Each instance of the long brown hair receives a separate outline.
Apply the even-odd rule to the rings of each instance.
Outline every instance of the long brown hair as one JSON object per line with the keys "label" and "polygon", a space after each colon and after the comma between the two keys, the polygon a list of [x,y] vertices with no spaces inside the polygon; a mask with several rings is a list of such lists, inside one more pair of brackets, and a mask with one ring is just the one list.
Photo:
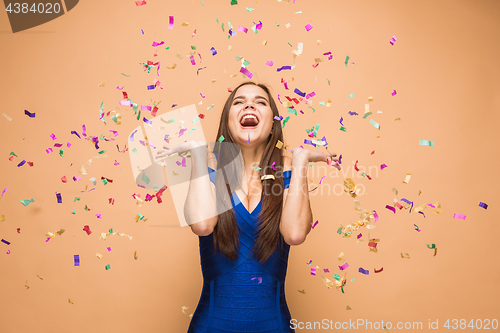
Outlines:
{"label": "long brown hair", "polygon": [[[274,120],[274,124],[265,149],[260,162],[259,177],[266,175],[274,175],[275,180],[267,179],[262,181],[262,189],[264,197],[258,224],[258,236],[252,250],[254,256],[262,263],[266,261],[274,251],[278,242],[283,246],[283,238],[279,230],[279,226],[283,207],[283,193],[284,189],[283,174],[283,164],[281,150],[276,147],[278,140],[284,142],[281,122]],[[228,178],[235,179],[231,175],[228,177],[227,172],[233,172],[237,173],[243,169],[239,166],[231,168],[226,167],[239,153],[239,148],[234,141],[229,129],[228,123],[230,108],[236,92],[241,86],[250,84],[260,87],[268,94],[270,106],[273,113],[273,118],[279,116],[278,108],[267,86],[263,84],[247,81],[236,87],[227,98],[222,113],[213,152],[218,154],[217,169],[223,171],[216,174],[216,194],[219,199],[227,193],[220,194],[225,190],[231,198],[231,189]],[[227,207],[227,199],[225,201],[226,209],[217,211],[225,211],[218,215],[218,220],[213,232],[214,252],[219,248],[221,253],[232,260],[237,259],[239,242],[238,235],[238,229],[235,219],[235,213],[231,206]],[[218,140],[222,134],[225,143],[230,143],[222,149],[222,144]],[[279,187],[279,191],[272,191],[273,185]],[[270,166],[274,160],[276,171]],[[217,200],[218,204],[224,200]],[[241,179],[237,175],[236,179]]]}

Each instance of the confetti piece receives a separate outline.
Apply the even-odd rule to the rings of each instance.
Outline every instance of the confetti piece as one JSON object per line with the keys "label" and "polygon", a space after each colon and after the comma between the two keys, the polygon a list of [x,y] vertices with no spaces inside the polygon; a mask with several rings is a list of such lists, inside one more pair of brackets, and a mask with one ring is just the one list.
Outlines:
{"label": "confetti piece", "polygon": [[355,96],[355,93],[352,93],[348,95],[351,99],[352,98]]}
{"label": "confetti piece", "polygon": [[250,80],[253,76],[253,75],[247,68],[241,67],[240,68],[240,72],[247,76]]}
{"label": "confetti piece", "polygon": [[422,145],[426,145],[432,147],[434,147],[434,142],[427,140],[419,140],[419,144]]}
{"label": "confetti piece", "polygon": [[300,293],[305,294],[306,294],[305,290],[298,290]]}
{"label": "confetti piece", "polygon": [[375,273],[379,273],[383,271],[383,266],[382,268],[378,270],[374,269],[374,271]]}
{"label": "confetti piece", "polygon": [[318,219],[314,224],[314,226],[312,222],[311,223],[312,228],[313,230],[318,223]]}
{"label": "confetti piece", "polygon": [[482,202],[480,202],[479,205],[479,207],[481,207],[485,209],[487,209],[488,205]]}
{"label": "confetti piece", "polygon": [[348,63],[349,57],[349,56],[346,56],[345,62],[346,68]]}
{"label": "confetti piece", "polygon": [[346,263],[341,266],[339,266],[339,269],[343,271],[344,270],[349,267],[348,263]]}
{"label": "confetti piece", "polygon": [[27,110],[25,110],[25,114],[27,115],[31,118],[35,118],[35,113],[31,113]]}
{"label": "confetti piece", "polygon": [[6,113],[2,113],[2,114],[8,121],[12,121],[12,120]]}
{"label": "confetti piece", "polygon": [[224,140],[224,136],[222,135],[221,135],[218,140],[220,142],[222,142]]}
{"label": "confetti piece", "polygon": [[80,266],[80,260],[79,255],[74,255],[74,266]]}
{"label": "confetti piece", "polygon": [[56,193],[57,201],[58,203],[62,203],[62,198],[60,193]]}
{"label": "confetti piece", "polygon": [[381,170],[382,170],[388,167],[387,166],[386,164],[383,164],[380,166]]}
{"label": "confetti piece", "polygon": [[369,270],[364,270],[364,269],[360,267],[359,270],[360,273],[367,275],[369,275]]}
{"label": "confetti piece", "polygon": [[3,239],[0,241],[8,245],[10,245],[10,242],[7,241]]}
{"label": "confetti piece", "polygon": [[311,275],[316,275],[316,268],[311,268]]}
{"label": "confetti piece", "polygon": [[280,72],[282,70],[291,70],[291,66],[283,66],[279,68],[278,67],[277,72]]}
{"label": "confetti piece", "polygon": [[466,216],[462,214],[454,214],[453,218],[461,219],[465,220]]}
{"label": "confetti piece", "polygon": [[169,22],[168,29],[172,29],[173,28],[174,20],[174,16],[169,16]]}
{"label": "confetti piece", "polygon": [[213,56],[214,56],[218,53],[217,52],[213,46],[210,50],[211,51]]}
{"label": "confetti piece", "polygon": [[83,229],[83,232],[84,230],[87,234],[88,235],[89,235],[93,232],[89,229],[91,228],[87,225],[85,225]]}
{"label": "confetti piece", "polygon": [[408,184],[409,181],[411,177],[411,175],[409,172],[406,176],[405,181],[404,179],[403,183]]}
{"label": "confetti piece", "polygon": [[352,309],[348,304],[346,307],[346,310],[352,310]]}
{"label": "confetti piece", "polygon": [[146,1],[142,0],[141,1],[137,1],[135,2],[136,6],[139,6],[146,5]]}
{"label": "confetti piece", "polygon": [[109,264],[105,266],[105,269],[108,270],[110,269],[110,265]]}
{"label": "confetti piece", "polygon": [[29,199],[31,200],[20,200],[20,201],[24,206],[28,206],[30,203],[36,201],[33,199]]}
{"label": "confetti piece", "polygon": [[416,229],[419,233],[421,231],[417,225],[415,223],[414,225],[415,231]]}
{"label": "confetti piece", "polygon": [[380,130],[380,125],[372,119],[370,119],[369,123],[373,126],[379,130]]}
{"label": "confetti piece", "polygon": [[410,259],[410,257],[408,253],[401,253],[401,257],[403,258]]}
{"label": "confetti piece", "polygon": [[279,150],[280,149],[283,147],[283,141],[282,143],[279,139],[277,143],[276,142],[276,146]]}
{"label": "confetti piece", "polygon": [[393,45],[394,45],[395,41],[396,43],[397,38],[394,34],[390,41],[390,44]]}
{"label": "confetti piece", "polygon": [[394,207],[388,205],[387,204],[385,208],[389,209],[390,210],[394,212],[392,213],[396,213],[396,211]]}
{"label": "confetti piece", "polygon": [[311,24],[310,23],[306,25],[305,28],[308,32],[309,31],[313,28]]}
{"label": "confetti piece", "polygon": [[321,184],[321,181],[327,176],[323,176],[320,181],[319,184]]}
{"label": "confetti piece", "polygon": [[262,277],[255,277],[251,279],[252,281],[256,279],[258,280],[258,284],[260,284],[262,281]]}

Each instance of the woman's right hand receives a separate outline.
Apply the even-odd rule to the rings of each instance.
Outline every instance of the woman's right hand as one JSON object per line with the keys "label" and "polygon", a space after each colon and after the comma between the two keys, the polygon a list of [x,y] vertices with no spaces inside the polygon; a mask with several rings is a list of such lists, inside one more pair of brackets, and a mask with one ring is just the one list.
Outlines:
{"label": "woman's right hand", "polygon": [[171,146],[167,144],[162,147],[166,150],[158,152],[156,158],[162,158],[166,156],[169,156],[175,153],[181,154],[189,151],[193,149],[194,148],[199,147],[204,145],[207,146],[206,142],[202,141],[187,141],[173,146]]}

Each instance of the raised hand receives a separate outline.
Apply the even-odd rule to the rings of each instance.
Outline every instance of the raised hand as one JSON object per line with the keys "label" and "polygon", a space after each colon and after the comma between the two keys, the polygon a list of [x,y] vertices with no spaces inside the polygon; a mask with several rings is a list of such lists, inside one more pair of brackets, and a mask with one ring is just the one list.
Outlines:
{"label": "raised hand", "polygon": [[180,154],[187,152],[193,149],[194,148],[205,145],[206,146],[206,142],[198,141],[188,141],[172,146],[167,144],[162,147],[166,150],[157,152],[157,154],[156,158],[162,158],[166,156],[169,156],[175,153]]}
{"label": "raised hand", "polygon": [[292,148],[293,157],[297,155],[305,159],[309,162],[325,162],[329,165],[335,166],[338,170],[342,169],[338,163],[339,158],[338,158],[336,153],[332,153],[330,156],[322,152],[313,151],[299,147]]}

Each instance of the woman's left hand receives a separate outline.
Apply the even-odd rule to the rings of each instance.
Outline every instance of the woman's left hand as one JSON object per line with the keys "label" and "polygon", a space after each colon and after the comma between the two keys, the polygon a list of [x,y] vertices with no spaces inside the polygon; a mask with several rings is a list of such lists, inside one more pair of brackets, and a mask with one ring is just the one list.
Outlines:
{"label": "woman's left hand", "polygon": [[[342,169],[338,163],[339,157],[338,159],[337,154],[333,153],[332,156],[330,156],[322,152],[313,151],[299,147],[296,147],[291,150],[293,155],[294,156],[298,156],[296,155],[302,156],[309,162],[325,162],[337,168],[338,170]],[[329,163],[329,161],[333,161],[331,162]]]}

